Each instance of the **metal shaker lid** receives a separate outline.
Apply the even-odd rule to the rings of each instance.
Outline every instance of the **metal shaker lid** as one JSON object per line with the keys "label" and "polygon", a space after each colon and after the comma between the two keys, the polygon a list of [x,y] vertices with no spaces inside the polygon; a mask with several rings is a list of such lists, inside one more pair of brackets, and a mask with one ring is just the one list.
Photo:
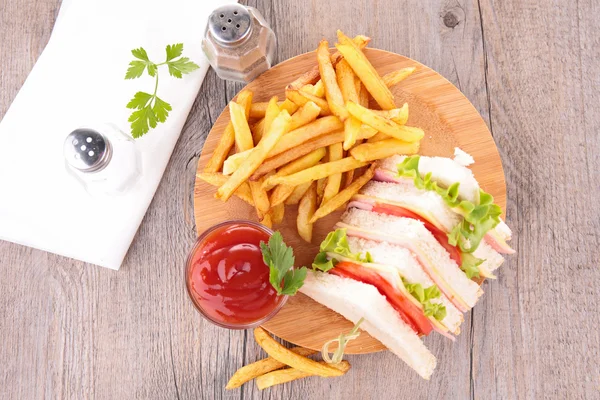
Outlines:
{"label": "metal shaker lid", "polygon": [[103,135],[97,131],[85,128],[80,128],[70,133],[67,137],[64,143],[63,150],[66,161],[70,166],[82,172],[96,172],[104,168],[110,161],[112,154],[112,147],[109,140]]}
{"label": "metal shaker lid", "polygon": [[252,25],[252,18],[249,12],[244,6],[237,4],[230,4],[215,9],[209,17],[208,24],[208,29],[215,40],[224,45],[233,46],[243,41],[248,36],[251,31]]}

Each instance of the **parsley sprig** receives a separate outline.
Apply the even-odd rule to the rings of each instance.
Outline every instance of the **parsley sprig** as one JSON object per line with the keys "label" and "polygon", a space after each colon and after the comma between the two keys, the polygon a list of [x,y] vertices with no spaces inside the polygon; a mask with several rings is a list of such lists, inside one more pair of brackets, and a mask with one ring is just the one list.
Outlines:
{"label": "parsley sprig", "polygon": [[183,48],[183,44],[166,45],[166,60],[161,63],[155,63],[149,60],[146,50],[142,48],[134,49],[131,52],[136,59],[130,62],[129,66],[124,79],[135,79],[141,77],[146,70],[151,77],[155,77],[155,85],[153,94],[138,91],[127,105],[127,108],[134,110],[128,120],[131,124],[131,133],[134,138],[138,138],[149,132],[150,128],[155,128],[159,122],[164,123],[172,109],[171,105],[157,96],[159,80],[158,68],[167,64],[170,75],[176,78],[181,79],[184,74],[187,74],[199,68],[199,66],[186,57],[182,57]]}
{"label": "parsley sprig", "polygon": [[280,232],[275,232],[270,238],[267,245],[262,241],[260,245],[263,256],[263,260],[270,270],[269,280],[271,284],[276,290],[279,295],[295,295],[304,282],[307,272],[306,266],[299,269],[293,269],[295,260],[292,248],[286,245]]}

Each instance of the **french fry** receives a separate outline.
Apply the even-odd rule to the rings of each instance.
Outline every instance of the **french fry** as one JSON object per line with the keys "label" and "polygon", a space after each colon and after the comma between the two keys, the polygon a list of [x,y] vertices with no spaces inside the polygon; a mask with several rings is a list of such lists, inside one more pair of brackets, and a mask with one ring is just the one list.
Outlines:
{"label": "french fry", "polygon": [[354,42],[338,30],[338,39],[340,43],[336,44],[337,49],[352,68],[354,72],[361,80],[369,92],[382,109],[386,110],[395,108],[394,97],[375,69],[366,57],[360,48],[356,46]]}
{"label": "french fry", "polygon": [[267,192],[263,189],[262,184],[262,180],[257,181],[249,181],[248,183],[251,191],[257,214],[259,220],[262,220],[270,208],[270,203],[269,198]]}
{"label": "french fry", "polygon": [[[317,65],[312,69],[308,71],[286,86],[286,90],[299,90],[303,87],[308,84],[316,84],[320,78],[319,70]],[[369,37],[358,35],[353,40],[357,47],[361,49],[367,46],[371,39]],[[336,65],[342,58],[342,55],[337,50],[331,57],[332,65]]]}
{"label": "french fry", "polygon": [[328,105],[331,112],[343,121],[347,119],[349,115],[344,106],[344,100],[339,86],[337,82],[336,75],[331,62],[328,42],[325,40],[321,40],[317,50],[317,59],[320,75],[325,88],[325,93]]}
{"label": "french fry", "polygon": [[[217,172],[222,169],[223,164],[235,142],[235,134],[231,120],[227,125],[223,133],[217,146],[213,152],[211,158],[204,168],[204,172]],[[246,90],[242,90],[237,97],[236,102],[249,112],[253,96],[253,92]]]}
{"label": "french fry", "polygon": [[287,133],[280,141],[270,153],[269,158],[292,149],[312,139],[325,134],[343,129],[344,127],[343,123],[335,116],[325,116],[327,117],[320,118],[308,124]]}
{"label": "french fry", "polygon": [[367,143],[357,146],[350,150],[350,154],[357,160],[365,162],[386,158],[396,154],[401,154],[408,155],[417,153],[419,149],[419,142],[405,142],[394,138],[382,140],[374,143]]}
{"label": "french fry", "polygon": [[293,191],[287,198],[284,203],[286,205],[294,205],[298,204],[300,200],[311,186],[312,182],[307,182],[305,183],[294,187]]}
{"label": "french fry", "polygon": [[324,99],[301,90],[286,90],[286,97],[293,102],[298,106],[302,106],[311,101],[317,104],[321,108],[320,115],[323,116],[330,115],[331,113],[330,108],[328,102]]}
{"label": "french fry", "polygon": [[344,178],[343,176],[344,183],[343,187],[345,188],[349,186],[353,181],[355,173],[355,170],[351,170],[344,173]]}
{"label": "french fry", "polygon": [[[256,382],[257,387],[261,390],[280,384],[315,375],[310,373],[299,370],[295,368],[286,368],[267,373],[261,376],[257,377]],[[345,374],[351,367],[350,362],[343,360],[337,364],[329,364],[328,365],[340,370]],[[317,363],[325,365],[327,364],[324,360]]]}
{"label": "french fry", "polygon": [[402,68],[402,69],[391,72],[383,76],[382,79],[388,88],[397,84],[409,76],[415,71],[415,67]]}
{"label": "french fry", "polygon": [[239,153],[235,153],[231,155],[227,158],[223,164],[223,175],[230,175],[235,172],[247,157],[251,150],[250,151]]}
{"label": "french fry", "polygon": [[[282,368],[287,367],[287,365],[276,360],[271,357],[266,358],[247,365],[240,368],[235,372],[226,385],[226,389],[232,389],[240,387],[245,383],[251,380],[268,373]],[[316,354],[316,350],[309,349],[301,347],[294,347],[289,350],[301,356],[307,357]]]}
{"label": "french fry", "polygon": [[424,134],[423,130],[419,128],[403,126],[382,117],[374,113],[370,110],[348,100],[346,106],[351,115],[352,115],[366,124],[381,132],[398,139],[410,142],[418,141],[423,138]]}
{"label": "french fry", "polygon": [[[355,76],[351,68],[346,61],[343,59],[337,64],[336,69],[337,81],[341,91],[344,102],[349,100],[355,102],[359,101],[358,93],[356,89]],[[343,149],[346,150],[350,149],[356,142],[361,125],[360,121],[353,117],[349,117],[344,122],[345,139],[343,145]]]}
{"label": "french fry", "polygon": [[329,178],[326,177],[316,180],[317,184],[317,204],[321,204],[325,190],[325,189],[328,179]]}
{"label": "french fry", "polygon": [[256,341],[265,351],[269,356],[293,368],[316,375],[324,377],[336,376],[340,376],[344,374],[344,372],[336,368],[329,365],[324,365],[310,359],[297,354],[291,351],[276,341],[262,328],[259,327],[254,330],[254,336]]}
{"label": "french fry", "polygon": [[[279,105],[276,108],[275,105],[271,104],[270,108],[266,108],[264,118],[255,124],[251,129],[253,135],[254,143],[258,143],[262,137],[264,132],[268,131],[273,119],[278,115],[279,111],[287,110],[286,111],[291,114],[296,112],[299,107],[295,104],[287,99],[283,102],[278,102]],[[269,107],[268,102],[266,107]],[[293,130],[290,127],[289,130]]]}
{"label": "french fry", "polygon": [[369,93],[365,86],[361,82],[361,87],[359,93],[359,104],[364,107],[367,108],[369,107]]}
{"label": "french fry", "polygon": [[306,242],[310,243],[312,239],[312,231],[313,225],[309,222],[315,212],[317,203],[317,186],[314,182],[301,199],[298,207],[297,228],[298,233]]}
{"label": "french fry", "polygon": [[265,113],[265,116],[262,122],[262,126],[258,128],[254,140],[255,143],[258,144],[262,138],[264,134],[264,132],[268,132],[274,120],[280,112],[280,108],[277,104],[278,98],[275,96],[271,98],[268,104],[267,109]]}
{"label": "french fry", "polygon": [[[218,187],[224,184],[229,178],[217,172],[203,172],[197,174],[197,177],[210,185]],[[251,191],[249,186],[247,183],[243,183],[233,194],[238,197],[244,201],[254,207],[254,203]]]}
{"label": "french fry", "polygon": [[259,143],[262,138],[264,132],[265,118],[263,118],[251,126],[251,130],[254,144],[255,143]]}
{"label": "french fry", "polygon": [[[359,104],[360,102],[360,95],[362,84],[359,78],[353,73],[355,85],[355,90],[359,97]],[[346,63],[347,65],[347,62]]]}
{"label": "french fry", "polygon": [[272,207],[270,211],[269,211],[272,221],[273,225],[280,224],[283,220],[285,212],[285,208],[284,204],[279,204],[277,205]]}
{"label": "french fry", "polygon": [[[257,170],[251,177],[252,180],[256,180],[265,174],[282,166],[297,158],[309,153],[319,148],[328,146],[338,142],[343,142],[344,138],[344,132],[340,131],[323,135],[299,145],[275,156],[268,158]],[[361,129],[358,139],[364,139],[373,136],[376,131],[369,127],[370,129]],[[291,133],[287,133],[280,141],[284,141]]]}
{"label": "french fry", "polygon": [[251,104],[251,106],[249,116],[250,119],[261,119],[265,117],[266,110],[268,105],[268,102],[256,102]]}
{"label": "french fry", "polygon": [[390,139],[390,136],[381,132],[378,132],[378,133],[367,140],[368,143],[374,143],[383,140]]}
{"label": "french fry", "polygon": [[325,89],[322,80],[318,80],[314,85],[310,84],[304,85],[300,90],[304,91],[318,97],[323,98],[325,97]]}
{"label": "french fry", "polygon": [[[308,124],[298,128],[284,135],[271,151],[268,156],[270,158],[282,153],[287,152],[314,138],[334,131],[343,129],[343,125],[337,117],[333,116],[327,116],[316,120]],[[251,151],[246,151],[229,156],[232,160],[227,163],[227,175],[233,173],[239,166],[244,159],[248,157]],[[368,132],[362,132],[362,137],[370,137]],[[284,163],[294,159],[289,157]],[[368,129],[373,129],[369,127]],[[278,167],[282,165],[281,163]],[[225,165],[224,170],[225,173]]]}
{"label": "french fry", "polygon": [[286,110],[291,115],[295,112],[297,111],[298,107],[296,104],[291,101],[287,99],[286,99],[279,105],[280,111]]}
{"label": "french fry", "polygon": [[339,86],[342,96],[344,103],[349,100],[356,102],[359,102],[358,93],[356,88],[357,84],[356,85],[355,75],[346,60],[342,59],[336,66],[336,72],[337,82]]}
{"label": "french fry", "polygon": [[315,165],[325,156],[326,152],[326,148],[319,148],[306,155],[299,158],[280,168],[277,173],[271,176],[263,182],[263,190],[271,190],[275,185],[271,183],[273,179],[279,177],[289,175],[298,172],[311,167]]}
{"label": "french fry", "polygon": [[378,131],[370,126],[365,124],[362,124],[358,133],[357,143],[360,140],[365,139],[369,139],[374,136],[378,135]]}
{"label": "french fry", "polygon": [[376,167],[376,163],[373,163],[362,176],[358,178],[350,185],[335,196],[330,200],[322,205],[314,214],[310,221],[313,223],[338,209],[351,199],[374,175]]}
{"label": "french fry", "polygon": [[357,118],[351,117],[344,122],[345,128],[344,127],[345,136],[343,144],[343,149],[348,150],[353,147],[356,142],[359,135],[362,123]]}
{"label": "french fry", "polygon": [[216,197],[221,199],[226,202],[235,190],[251,176],[266,158],[268,154],[277,142],[286,131],[291,118],[287,111],[281,111],[277,118],[274,120],[270,130],[266,135],[251,152],[249,156],[244,161],[240,166],[231,176],[228,181],[217,190]]}
{"label": "french fry", "polygon": [[309,101],[301,107],[291,116],[291,120],[289,130],[292,131],[301,127],[315,120],[319,116],[321,109],[315,102]]}
{"label": "french fry", "polygon": [[270,200],[271,206],[275,206],[280,204],[284,204],[287,199],[294,191],[295,187],[286,185],[278,185],[273,189],[271,193]]}
{"label": "french fry", "polygon": [[286,176],[274,177],[268,179],[273,184],[282,184],[296,186],[309,181],[321,179],[337,173],[342,173],[352,169],[359,168],[367,164],[350,157],[347,157],[339,160],[317,165],[306,169]]}
{"label": "french fry", "polygon": [[238,152],[252,149],[254,145],[251,131],[246,118],[244,108],[240,105],[234,102],[230,102],[229,105],[230,117],[235,133],[235,141]]}
{"label": "french fry", "polygon": [[[327,178],[327,182],[325,186],[322,198],[322,202],[327,202],[340,191],[340,187],[342,175],[340,172],[335,174],[331,175]],[[339,160],[343,158],[343,151],[342,146],[339,142],[334,144],[328,147],[329,162],[335,161]]]}
{"label": "french fry", "polygon": [[[261,119],[265,117],[266,112],[268,104],[268,102],[257,102],[251,104],[249,112],[249,118],[257,119]],[[280,110],[287,110],[290,115],[294,113],[298,108],[296,104],[287,99],[282,102],[280,101],[277,103]]]}
{"label": "french fry", "polygon": [[273,226],[273,225],[270,213],[267,213],[260,222],[261,222],[261,224],[269,228],[270,230]]}
{"label": "french fry", "polygon": [[408,108],[408,103],[404,103],[403,107],[390,110],[370,110],[375,114],[382,117],[393,121],[401,125],[405,125],[408,120],[409,115]]}

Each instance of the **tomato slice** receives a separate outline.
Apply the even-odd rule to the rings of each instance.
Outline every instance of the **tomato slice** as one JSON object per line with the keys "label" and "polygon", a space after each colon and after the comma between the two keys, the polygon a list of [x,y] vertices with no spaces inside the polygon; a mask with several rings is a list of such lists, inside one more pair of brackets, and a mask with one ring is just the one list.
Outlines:
{"label": "tomato slice", "polygon": [[446,233],[421,216],[405,208],[399,206],[379,203],[375,203],[372,210],[374,212],[390,215],[401,217],[410,218],[423,222],[425,227],[435,238],[440,244],[449,254],[451,258],[455,261],[459,267],[462,263],[460,250],[455,246],[451,245],[448,241],[448,237]]}
{"label": "tomato slice", "polygon": [[390,283],[374,271],[355,263],[343,261],[338,263],[329,273],[348,278],[375,286],[378,290],[398,312],[403,320],[418,334],[429,335],[433,328],[431,323],[421,310],[402,293],[392,287]]}

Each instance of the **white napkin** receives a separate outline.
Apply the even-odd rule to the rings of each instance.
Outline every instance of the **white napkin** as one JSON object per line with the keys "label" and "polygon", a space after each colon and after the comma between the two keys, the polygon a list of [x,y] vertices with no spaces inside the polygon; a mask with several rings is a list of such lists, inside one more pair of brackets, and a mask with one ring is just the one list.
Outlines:
{"label": "white napkin", "polygon": [[[200,0],[66,0],[50,40],[0,125],[0,239],[22,244],[113,269],[119,268],[156,190],[209,65],[200,49],[206,20],[213,9],[234,0],[204,1]],[[81,126],[112,122],[125,132],[131,131],[127,120],[130,111],[124,107],[136,91],[153,91],[154,79],[149,77],[125,81],[124,76],[131,58],[131,49],[144,46],[151,60],[163,61],[167,44],[184,43],[184,54],[202,67],[178,80],[162,69],[158,95],[173,107],[166,122],[136,141],[142,160],[142,177],[136,186],[124,195],[109,197],[92,197],[66,170],[62,152],[64,140],[69,132]]]}

